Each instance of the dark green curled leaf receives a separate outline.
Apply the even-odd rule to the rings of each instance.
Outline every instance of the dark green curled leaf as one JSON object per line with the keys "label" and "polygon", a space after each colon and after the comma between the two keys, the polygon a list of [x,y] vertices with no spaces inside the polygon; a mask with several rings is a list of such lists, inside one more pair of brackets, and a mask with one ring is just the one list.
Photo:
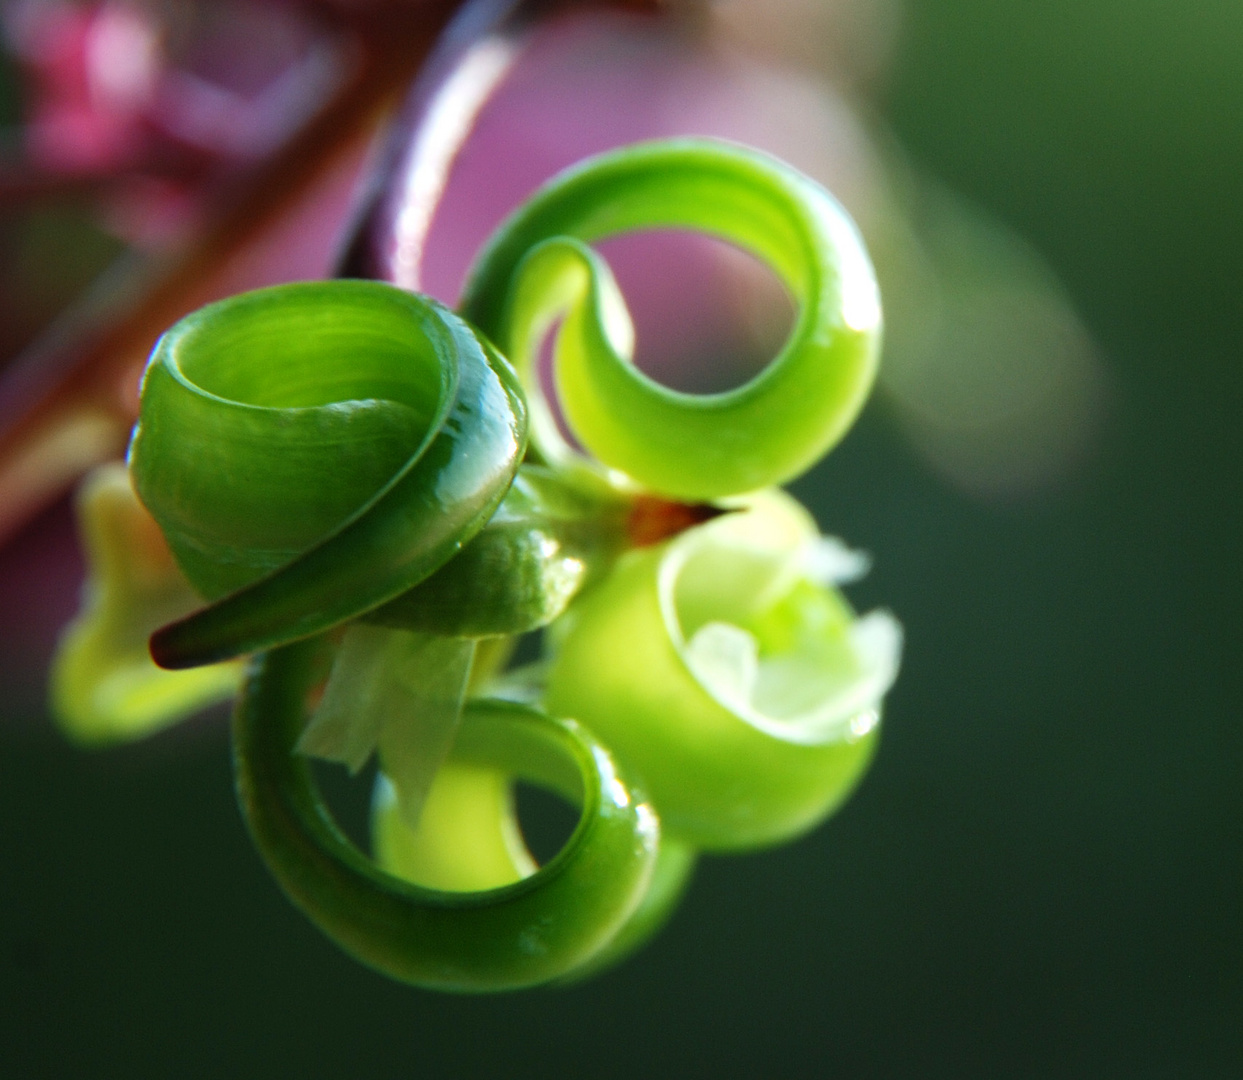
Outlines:
{"label": "dark green curled leaf", "polygon": [[651,878],[660,831],[652,808],[619,771],[609,753],[572,721],[555,721],[528,707],[501,701],[476,701],[467,706],[455,754],[559,790],[583,806],[577,828],[561,852],[532,876],[503,887],[466,893],[414,886],[380,870],[342,835],[319,798],[307,761],[291,751],[305,721],[305,702],[321,645],[313,640],[276,649],[255,659],[234,720],[234,754],[239,801],[257,849],[288,895],[331,939],[360,961],[396,979],[428,988],[465,992],[499,991],[540,984],[570,974],[604,948],[639,905]]}
{"label": "dark green curled leaf", "polygon": [[340,281],[295,284],[246,294],[203,308],[176,325],[161,339],[144,377],[141,418],[129,453],[139,496],[160,524],[190,582],[216,604],[155,634],[151,651],[162,667],[190,667],[309,636],[384,604],[429,575],[459,551],[493,514],[512,478],[526,443],[523,396],[507,363],[466,324],[435,302],[374,282]]}

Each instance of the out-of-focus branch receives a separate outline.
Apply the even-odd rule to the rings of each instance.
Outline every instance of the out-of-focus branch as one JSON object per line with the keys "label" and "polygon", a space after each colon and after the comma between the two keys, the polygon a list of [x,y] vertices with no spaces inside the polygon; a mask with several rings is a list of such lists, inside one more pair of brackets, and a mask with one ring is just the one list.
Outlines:
{"label": "out-of-focus branch", "polygon": [[263,282],[247,271],[247,261],[262,263],[263,250],[307,225],[300,213],[357,170],[367,153],[379,124],[392,110],[461,0],[429,0],[416,6],[398,5],[336,14],[338,30],[357,59],[331,98],[278,152],[220,194],[208,214],[206,226],[176,252],[157,258],[132,258],[116,268],[11,366],[0,392],[0,540],[54,498],[86,468],[121,452],[135,413],[137,384],[142,365],[157,336],[176,319],[213,298]]}
{"label": "out-of-focus branch", "polygon": [[[698,0],[672,4],[664,0],[403,0],[322,0],[308,5],[330,25],[355,61],[328,101],[276,153],[218,194],[207,215],[207,224],[179,249],[160,257],[131,256],[116,267],[10,367],[0,388],[0,543],[91,466],[121,453],[136,413],[138,382],[143,364],[160,333],[183,315],[216,298],[291,277],[287,269],[274,274],[269,263],[277,249],[286,264],[292,251],[305,250],[306,258],[293,276],[307,278],[332,273],[334,253],[322,250],[323,206],[335,196],[339,204],[355,197],[360,173],[372,162],[377,134],[423,66],[459,9],[458,31],[461,36],[514,33],[571,8],[593,6],[648,12],[698,6]],[[347,206],[336,221],[335,244],[343,244],[350,214]],[[449,63],[431,77],[450,78],[454,69]],[[440,193],[437,188],[425,194],[434,203]],[[413,140],[417,131],[396,133]],[[319,247],[307,239],[318,235]]]}

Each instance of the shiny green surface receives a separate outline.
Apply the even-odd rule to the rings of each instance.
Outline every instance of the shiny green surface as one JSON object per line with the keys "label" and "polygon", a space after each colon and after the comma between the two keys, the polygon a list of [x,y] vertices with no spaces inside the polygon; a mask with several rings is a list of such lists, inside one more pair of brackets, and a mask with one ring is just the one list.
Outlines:
{"label": "shiny green surface", "polygon": [[142,417],[131,446],[130,461],[138,493],[162,527],[183,570],[205,596],[219,599],[211,608],[154,636],[152,650],[162,666],[185,667],[222,659],[314,634],[392,599],[445,563],[487,521],[504,494],[523,450],[525,425],[522,398],[507,366],[460,320],[433,302],[375,282],[295,284],[251,293],[207,307],[182,321],[160,341],[144,380]]}
{"label": "shiny green surface", "polygon": [[[518,369],[531,404],[533,444],[549,462],[582,468],[582,460],[559,434],[535,373],[540,342],[559,316],[565,318],[557,337],[554,368],[559,399],[574,434],[598,461],[661,494],[688,499],[710,499],[784,482],[803,472],[837,442],[857,415],[875,376],[881,317],[875,278],[861,240],[847,214],[823,188],[776,160],[743,148],[699,139],[643,144],[589,160],[552,180],[500,227],[472,271],[459,310],[491,337]],[[629,230],[691,228],[733,243],[767,263],[782,280],[798,307],[795,324],[780,354],[752,381],[725,393],[695,396],[663,388],[633,367],[628,315],[606,263],[584,244]]]}
{"label": "shiny green surface", "polygon": [[[892,604],[910,629],[910,659],[887,707],[881,748],[865,785],[830,825],[794,847],[741,861],[708,860],[668,934],[638,962],[571,992],[469,999],[415,993],[346,963],[280,905],[237,830],[236,811],[222,791],[223,747],[189,738],[85,757],[43,733],[38,743],[10,734],[0,761],[7,840],[8,939],[45,959],[8,969],[4,1076],[268,1076],[274,1069],[309,1076],[505,1078],[691,1076],[747,1080],[773,1073],[952,1080],[1232,1077],[1243,1059],[1243,723],[1243,672],[1238,661],[1243,493],[1229,468],[1243,455],[1243,367],[1238,360],[1243,311],[1243,140],[1243,5],[1136,4],[1119,0],[999,5],[992,0],[932,0],[903,6],[900,67],[885,80],[884,113],[920,163],[1018,228],[1055,266],[1109,361],[1113,408],[1098,452],[1067,486],[1018,507],[970,500],[925,469],[883,408],[875,408],[799,493],[823,521],[877,552],[877,570],[858,595]],[[564,107],[504,136],[533,143],[582,104],[563,95]],[[40,723],[35,705],[8,704],[9,729]],[[69,607],[76,584],[60,582],[60,605]]]}
{"label": "shiny green surface", "polygon": [[650,883],[640,903],[628,920],[605,947],[562,979],[561,983],[575,983],[595,976],[628,958],[661,931],[673,916],[691,883],[699,855],[692,846],[673,838],[663,835]]}
{"label": "shiny green surface", "polygon": [[[538,871],[537,862],[526,847],[517,814],[513,790],[514,770],[487,765],[469,753],[471,731],[464,741],[439,770],[414,828],[404,818],[395,787],[383,773],[377,777],[371,816],[372,841],[377,863],[385,870],[417,885],[464,891],[499,887],[528,877]],[[690,882],[698,856],[690,845],[662,835],[649,882],[632,914],[601,950],[563,977],[563,981],[580,981],[622,961],[658,933],[675,911]],[[561,796],[581,804],[581,794],[562,783],[553,787]]]}
{"label": "shiny green surface", "polygon": [[566,848],[540,871],[516,884],[465,893],[417,887],[381,871],[339,832],[320,801],[306,761],[291,751],[304,719],[302,702],[311,674],[315,642],[276,649],[255,660],[233,724],[238,798],[256,847],[288,895],[326,934],[359,960],[397,979],[430,988],[462,992],[513,989],[549,981],[574,969],[603,947],[639,904],[651,876],[660,831],[650,805],[624,780],[609,754],[580,727],[511,703],[478,700],[468,708],[457,750],[460,759],[508,769],[582,799],[583,814]]}
{"label": "shiny green surface", "polygon": [[[860,625],[841,599],[808,580],[799,562],[802,546],[814,537],[813,527],[793,501],[770,493],[747,512],[723,517],[662,547],[627,554],[610,578],[577,605],[548,667],[547,703],[553,713],[576,716],[593,729],[643,778],[668,834],[709,850],[755,848],[787,839],[814,826],[846,797],[863,772],[874,750],[880,697],[890,682],[897,652],[869,657],[854,634]],[[745,635],[759,645],[749,671],[727,654],[711,666],[695,653],[693,631],[709,625],[724,634]]]}

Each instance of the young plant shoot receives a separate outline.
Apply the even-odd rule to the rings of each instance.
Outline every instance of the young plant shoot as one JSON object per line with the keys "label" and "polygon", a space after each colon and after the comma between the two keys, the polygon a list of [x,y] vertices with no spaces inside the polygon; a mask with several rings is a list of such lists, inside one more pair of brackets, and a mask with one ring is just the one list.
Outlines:
{"label": "young plant shoot", "polygon": [[[349,954],[400,981],[447,991],[499,991],[582,977],[618,960],[650,936],[678,902],[699,852],[751,851],[813,829],[849,795],[874,751],[882,699],[896,675],[902,632],[887,612],[857,617],[835,586],[858,572],[860,558],[821,534],[809,513],[779,487],[817,462],[850,428],[875,377],[882,315],[873,271],[854,225],[830,194],[786,165],[751,150],[701,139],[640,144],[586,161],[549,182],[499,228],[475,262],[458,311],[377,281],[338,280],[273,287],[209,305],[179,322],[158,343],[146,371],[127,467],[90,482],[80,503],[93,577],[84,611],[65,637],[53,675],[53,702],[68,733],[91,744],[140,737],[239,687],[232,734],[239,801],[258,851],[292,901]],[[621,292],[593,242],[647,228],[696,230],[750,252],[780,277],[797,309],[786,344],[756,377],[728,392],[694,395],[660,386],[633,365],[633,330]],[[312,756],[357,769],[378,755],[370,858],[336,828],[311,775]],[[520,835],[512,792],[515,782],[535,783],[579,806],[578,826],[557,855],[538,866]],[[506,668],[517,635],[545,627],[540,662]],[[545,397],[538,360],[551,333],[556,402]]]}

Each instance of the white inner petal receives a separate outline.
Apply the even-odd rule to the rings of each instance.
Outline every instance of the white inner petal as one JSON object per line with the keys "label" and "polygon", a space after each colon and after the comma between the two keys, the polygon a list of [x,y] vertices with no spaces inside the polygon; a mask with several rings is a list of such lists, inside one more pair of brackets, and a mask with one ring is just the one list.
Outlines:
{"label": "white inner petal", "polygon": [[750,724],[783,739],[811,743],[843,737],[861,737],[876,724],[880,701],[895,679],[902,646],[902,629],[890,613],[879,611],[857,618],[834,585],[863,576],[871,559],[835,538],[818,536],[802,509],[780,493],[768,493],[753,507],[693,531],[674,544],[662,568],[661,589],[670,630],[692,675],[717,701]]}
{"label": "white inner petal", "polygon": [[860,580],[870,572],[873,561],[869,553],[849,548],[840,538],[832,536],[820,536],[809,542],[805,552],[803,569],[809,579],[821,585],[846,584]]}
{"label": "white inner petal", "polygon": [[754,635],[735,625],[714,621],[705,624],[696,631],[686,646],[685,659],[696,678],[720,700],[734,708],[750,709],[759,673],[759,645]]}
{"label": "white inner petal", "polygon": [[852,671],[847,672],[812,653],[797,652],[761,659],[752,704],[757,711],[775,720],[797,721],[815,726],[835,723],[876,705],[892,685],[896,677],[901,654],[902,632],[897,620],[887,611],[874,611],[854,622],[847,632],[847,653]]}

